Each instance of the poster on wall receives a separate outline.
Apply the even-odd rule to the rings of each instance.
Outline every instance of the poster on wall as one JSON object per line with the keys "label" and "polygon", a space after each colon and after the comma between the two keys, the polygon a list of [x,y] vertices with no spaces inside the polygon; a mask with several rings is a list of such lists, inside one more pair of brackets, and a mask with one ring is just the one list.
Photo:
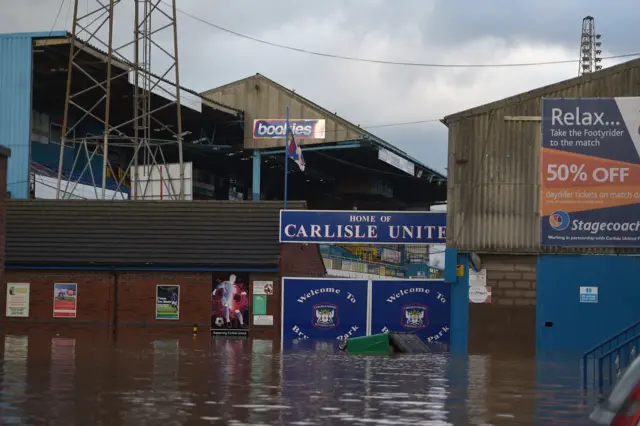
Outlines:
{"label": "poster on wall", "polygon": [[353,337],[365,336],[367,332],[367,304],[368,280],[339,279],[283,278],[283,312],[282,339],[334,339],[341,340]]}
{"label": "poster on wall", "polygon": [[30,289],[30,283],[7,283],[6,306],[6,317],[29,317]]}
{"label": "poster on wall", "polygon": [[548,98],[542,100],[542,135],[540,208],[541,246],[584,247],[640,247],[640,236],[637,218],[640,213],[640,97],[617,97],[613,98]]}
{"label": "poster on wall", "polygon": [[250,305],[249,300],[248,277],[231,272],[228,274],[224,274],[214,278],[212,285],[212,305],[211,326],[213,335],[236,336],[248,336],[248,327],[250,319]]}
{"label": "poster on wall", "polygon": [[53,318],[75,318],[77,314],[77,308],[78,286],[74,283],[54,283],[53,308]]}
{"label": "poster on wall", "polygon": [[414,332],[428,343],[448,343],[450,335],[450,285],[438,280],[382,280],[372,282],[371,309],[371,334],[387,332]]}
{"label": "poster on wall", "polygon": [[180,313],[180,285],[156,285],[156,300],[155,304],[156,308],[156,319],[163,320],[178,320]]}

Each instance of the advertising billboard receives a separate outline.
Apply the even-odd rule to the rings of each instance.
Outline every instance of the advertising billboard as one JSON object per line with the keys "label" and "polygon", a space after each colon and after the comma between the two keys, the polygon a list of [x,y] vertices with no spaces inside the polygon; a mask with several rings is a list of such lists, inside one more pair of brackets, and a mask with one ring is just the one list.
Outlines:
{"label": "advertising billboard", "polygon": [[619,98],[555,98],[543,99],[542,114],[541,188],[540,193],[541,246],[584,247],[640,247],[640,97],[623,97]]}
{"label": "advertising billboard", "polygon": [[170,320],[178,320],[180,317],[180,285],[156,285],[156,292],[155,313],[156,319],[163,320],[163,319]]}
{"label": "advertising billboard", "polygon": [[76,318],[77,312],[78,285],[74,283],[54,283],[53,306],[53,318]]}
{"label": "advertising billboard", "polygon": [[213,279],[211,296],[212,306],[211,326],[213,335],[230,336],[248,336],[248,330],[250,322],[250,310],[249,291],[248,287],[249,283],[249,275],[232,272],[220,274]]}
{"label": "advertising billboard", "polygon": [[[289,122],[292,128],[295,139],[325,139],[325,119],[290,119]],[[258,139],[285,139],[285,119],[254,119],[253,138]]]}
{"label": "advertising billboard", "polygon": [[413,211],[393,212],[356,211],[352,210],[342,211],[284,210],[280,211],[280,243],[358,244],[446,244],[446,212]]}

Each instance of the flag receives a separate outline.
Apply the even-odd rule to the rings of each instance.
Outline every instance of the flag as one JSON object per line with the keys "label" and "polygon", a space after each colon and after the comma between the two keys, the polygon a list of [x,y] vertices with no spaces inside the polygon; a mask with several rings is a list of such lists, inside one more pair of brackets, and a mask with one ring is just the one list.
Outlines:
{"label": "flag", "polygon": [[305,171],[305,163],[303,155],[301,148],[297,144],[295,140],[291,126],[287,119],[287,157],[292,159],[298,166],[301,171]]}

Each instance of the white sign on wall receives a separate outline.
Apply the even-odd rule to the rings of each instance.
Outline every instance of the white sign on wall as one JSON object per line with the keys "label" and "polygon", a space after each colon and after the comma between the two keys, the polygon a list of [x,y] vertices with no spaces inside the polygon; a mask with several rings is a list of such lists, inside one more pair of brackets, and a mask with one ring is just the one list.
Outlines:
{"label": "white sign on wall", "polygon": [[580,303],[598,303],[598,287],[590,287],[584,286],[586,287],[580,287]]}
{"label": "white sign on wall", "polygon": [[474,269],[470,267],[469,272],[469,286],[486,286],[487,282],[487,272],[485,268],[479,271],[472,270]]}
{"label": "white sign on wall", "polygon": [[257,326],[273,326],[274,324],[274,319],[273,315],[254,315],[253,318],[253,324]]}
{"label": "white sign on wall", "polygon": [[273,295],[273,281],[254,281],[253,284],[253,295]]}
{"label": "white sign on wall", "polygon": [[7,283],[6,306],[6,317],[29,317],[30,289],[30,283]]}

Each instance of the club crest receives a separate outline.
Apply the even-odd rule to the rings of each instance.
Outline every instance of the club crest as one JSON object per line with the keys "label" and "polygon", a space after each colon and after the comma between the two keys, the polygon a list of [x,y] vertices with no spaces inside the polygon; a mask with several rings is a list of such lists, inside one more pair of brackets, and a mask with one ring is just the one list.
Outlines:
{"label": "club crest", "polygon": [[411,330],[418,330],[425,329],[429,325],[428,312],[428,307],[424,305],[416,303],[413,303],[402,306],[402,313],[401,324],[403,328]]}
{"label": "club crest", "polygon": [[337,327],[339,323],[338,312],[338,306],[333,304],[324,303],[320,304],[313,305],[312,310],[312,325],[317,328],[322,329],[331,329]]}

